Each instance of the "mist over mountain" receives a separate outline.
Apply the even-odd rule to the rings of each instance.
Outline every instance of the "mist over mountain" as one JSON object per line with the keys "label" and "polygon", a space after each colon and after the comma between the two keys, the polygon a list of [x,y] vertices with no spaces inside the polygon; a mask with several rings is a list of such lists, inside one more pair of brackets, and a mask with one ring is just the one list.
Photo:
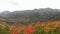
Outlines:
{"label": "mist over mountain", "polygon": [[[60,20],[60,16],[59,18],[60,14],[60,9],[56,9],[48,8],[43,8],[39,9],[29,10],[15,11],[13,12],[7,11],[1,12],[0,14],[0,18],[8,18],[8,21],[10,19],[15,19],[15,21],[20,20],[18,23],[22,23],[20,24],[26,23],[39,22],[40,21],[41,22],[45,21],[43,22],[46,22],[50,20]],[[14,20],[12,20],[12,21],[13,21]],[[7,21],[6,20],[6,22],[7,22]]]}
{"label": "mist over mountain", "polygon": [[[0,17],[6,17],[4,16],[14,18],[24,17],[28,17],[29,19],[30,16],[33,17],[35,16],[36,17],[40,16],[41,17],[48,16],[52,16],[59,13],[60,11],[59,9],[46,8],[42,8],[40,9],[28,10],[16,11],[12,12],[8,11],[4,11],[0,13]],[[37,14],[39,16],[36,16]]]}

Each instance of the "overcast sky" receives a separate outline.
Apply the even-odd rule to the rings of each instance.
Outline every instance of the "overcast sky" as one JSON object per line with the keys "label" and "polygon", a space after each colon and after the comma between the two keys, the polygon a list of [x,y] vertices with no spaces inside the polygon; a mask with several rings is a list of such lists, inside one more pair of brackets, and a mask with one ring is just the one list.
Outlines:
{"label": "overcast sky", "polygon": [[4,11],[5,10],[13,11],[16,10],[24,10],[37,8],[47,8],[47,7],[60,9],[60,0],[0,0],[0,12]]}

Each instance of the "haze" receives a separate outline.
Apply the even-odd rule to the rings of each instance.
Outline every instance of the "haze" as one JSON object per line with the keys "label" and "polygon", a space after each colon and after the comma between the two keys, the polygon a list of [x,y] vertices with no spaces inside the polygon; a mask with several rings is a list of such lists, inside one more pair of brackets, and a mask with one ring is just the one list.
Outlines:
{"label": "haze", "polygon": [[0,12],[7,10],[13,12],[11,11],[20,10],[29,10],[37,8],[37,9],[42,8],[47,8],[47,7],[56,9],[60,9],[60,0],[0,0]]}

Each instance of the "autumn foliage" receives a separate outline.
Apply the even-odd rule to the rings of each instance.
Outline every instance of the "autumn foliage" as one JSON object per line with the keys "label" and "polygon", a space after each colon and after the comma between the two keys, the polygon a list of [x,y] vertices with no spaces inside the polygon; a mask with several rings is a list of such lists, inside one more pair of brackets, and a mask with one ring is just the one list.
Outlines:
{"label": "autumn foliage", "polygon": [[0,24],[0,34],[60,34],[60,21],[55,21],[51,22],[47,22],[49,23],[41,22],[43,23],[39,22],[32,24],[21,26],[23,25],[18,26],[18,27],[13,25],[9,26],[4,24]]}
{"label": "autumn foliage", "polygon": [[30,25],[25,29],[24,34],[33,34],[34,33],[34,29],[32,25]]}

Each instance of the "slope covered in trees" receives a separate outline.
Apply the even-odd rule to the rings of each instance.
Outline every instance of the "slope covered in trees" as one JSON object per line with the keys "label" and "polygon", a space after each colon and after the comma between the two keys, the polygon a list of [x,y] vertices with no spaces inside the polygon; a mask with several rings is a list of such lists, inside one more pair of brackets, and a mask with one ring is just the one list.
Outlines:
{"label": "slope covered in trees", "polygon": [[3,22],[10,24],[26,24],[38,22],[45,22],[52,21],[60,19],[59,15],[60,17],[60,9],[56,9],[48,8],[42,8],[40,9],[28,10],[16,11],[13,12],[5,11],[1,13],[0,14],[0,22],[3,23],[1,22],[5,23]]}

